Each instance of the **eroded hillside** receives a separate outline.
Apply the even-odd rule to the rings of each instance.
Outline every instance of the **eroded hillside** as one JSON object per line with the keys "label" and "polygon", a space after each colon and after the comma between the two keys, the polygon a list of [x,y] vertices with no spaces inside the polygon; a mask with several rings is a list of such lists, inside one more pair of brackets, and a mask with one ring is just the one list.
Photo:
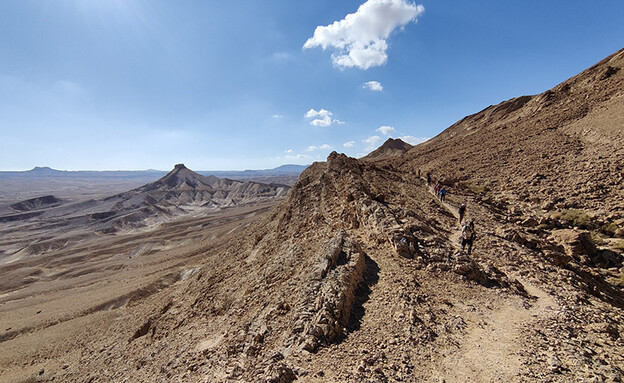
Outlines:
{"label": "eroded hillside", "polygon": [[624,49],[616,53],[576,76],[539,95],[521,97],[506,101],[460,120],[435,138],[414,148],[404,158],[403,167],[429,171],[451,183],[463,183],[466,188],[492,190],[495,196],[560,209],[578,208],[596,210],[602,213],[623,212],[624,205],[624,105]]}
{"label": "eroded hillside", "polygon": [[[65,381],[104,381],[128,379],[134,381],[314,381],[483,381],[565,381],[602,376],[610,382],[622,376],[623,344],[621,339],[624,300],[621,290],[580,262],[580,258],[592,249],[567,249],[529,229],[509,221],[471,196],[452,193],[445,204],[434,197],[424,180],[383,163],[364,163],[333,152],[326,163],[317,163],[305,171],[287,199],[261,224],[231,233],[228,244],[217,252],[205,251],[198,274],[147,298],[140,306],[118,308],[119,326],[105,330],[106,337],[82,345],[86,350],[68,367],[49,374]],[[461,200],[469,203],[469,217],[476,220],[479,235],[473,255],[458,252],[459,227],[454,209]],[[621,254],[603,253],[617,267],[621,267]]]}

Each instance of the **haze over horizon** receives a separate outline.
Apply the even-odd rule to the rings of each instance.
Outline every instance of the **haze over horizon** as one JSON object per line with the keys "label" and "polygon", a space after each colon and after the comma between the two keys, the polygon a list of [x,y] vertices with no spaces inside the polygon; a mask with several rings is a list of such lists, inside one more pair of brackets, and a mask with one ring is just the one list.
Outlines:
{"label": "haze over horizon", "polygon": [[27,170],[38,166],[66,170],[170,170],[177,162],[197,170],[271,169],[286,164],[306,164],[324,159],[332,150],[361,157],[391,136],[415,144],[434,136],[463,117],[512,97],[541,93],[622,48],[624,3],[620,1],[584,2],[555,1],[527,4],[492,1],[480,2],[478,7],[459,1],[438,2],[394,0],[290,2],[280,1],[255,2],[250,0],[221,3],[130,0],[95,1],[63,0],[52,3],[29,0],[0,2],[0,84],[0,170]]}

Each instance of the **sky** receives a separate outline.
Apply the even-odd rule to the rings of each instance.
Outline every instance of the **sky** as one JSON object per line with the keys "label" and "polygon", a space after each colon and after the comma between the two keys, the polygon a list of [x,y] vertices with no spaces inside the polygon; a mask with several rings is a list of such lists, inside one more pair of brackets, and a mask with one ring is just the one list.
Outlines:
{"label": "sky", "polygon": [[422,1],[394,0],[343,1],[247,0],[180,1],[168,0],[5,0],[0,2],[0,170],[27,170],[39,165],[66,170],[169,170],[179,162],[194,170],[270,169],[285,164],[306,164],[325,160],[332,150],[359,158],[392,137],[416,144],[436,135],[465,116],[516,96],[541,93],[624,47],[624,0],[479,1],[443,0]]}

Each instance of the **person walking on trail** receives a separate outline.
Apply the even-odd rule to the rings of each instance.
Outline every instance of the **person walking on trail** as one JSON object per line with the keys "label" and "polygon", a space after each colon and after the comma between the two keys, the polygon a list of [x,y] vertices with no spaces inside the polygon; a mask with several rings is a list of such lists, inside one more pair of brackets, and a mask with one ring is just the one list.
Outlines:
{"label": "person walking on trail", "polygon": [[466,210],[466,205],[467,204],[463,203],[459,206],[458,210],[459,220],[459,224],[461,224],[465,214]]}
{"label": "person walking on trail", "polygon": [[467,246],[467,254],[470,255],[473,246],[473,242],[475,237],[474,220],[470,220],[469,222],[465,224],[462,228],[462,236],[461,249],[463,253],[465,247]]}
{"label": "person walking on trail", "polygon": [[445,188],[442,188],[439,193],[440,195],[440,201],[444,201],[445,199],[445,195],[446,197],[447,192]]}
{"label": "person walking on trail", "polygon": [[439,194],[441,187],[441,186],[440,182],[437,182],[434,188],[434,192],[437,198],[438,196],[439,198]]}
{"label": "person walking on trail", "polygon": [[431,185],[431,175],[428,171],[426,174],[426,178],[427,184],[430,188]]}

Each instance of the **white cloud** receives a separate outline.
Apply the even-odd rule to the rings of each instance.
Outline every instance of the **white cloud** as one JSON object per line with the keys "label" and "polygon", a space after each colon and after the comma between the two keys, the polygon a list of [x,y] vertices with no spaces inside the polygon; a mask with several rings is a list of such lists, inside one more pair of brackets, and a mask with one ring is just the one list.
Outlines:
{"label": "white cloud", "polygon": [[305,117],[308,118],[320,117],[333,116],[332,112],[322,108],[318,111],[317,111],[313,108],[306,112]]}
{"label": "white cloud", "polygon": [[309,151],[322,150],[329,150],[333,149],[333,147],[327,144],[322,144],[324,145],[317,146],[311,145],[313,146],[309,146],[307,150]]}
{"label": "white cloud", "polygon": [[337,50],[332,56],[333,65],[340,67],[357,67],[365,70],[371,67],[384,65],[387,60],[387,40],[392,32],[397,28],[401,28],[413,21],[417,21],[417,17],[424,12],[424,7],[405,0],[368,0],[358,8],[356,12],[348,15],[343,19],[326,26],[317,26],[312,37],[307,40],[303,46],[304,50],[320,46],[324,50],[331,46]]}
{"label": "white cloud", "polygon": [[340,125],[346,123],[336,119],[332,119],[333,113],[325,109],[321,108],[320,110],[316,111],[315,109],[311,109],[305,113],[305,118],[313,118],[310,122],[311,125],[319,127],[329,127],[334,123]]}
{"label": "white cloud", "polygon": [[315,119],[310,122],[311,125],[318,127],[327,127],[331,125],[332,121],[330,117],[329,116],[325,116],[321,119]]}
{"label": "white cloud", "polygon": [[277,113],[272,116],[275,119],[280,119],[284,117],[282,114],[279,114]]}
{"label": "white cloud", "polygon": [[355,141],[348,141],[343,144],[343,147],[345,147],[349,148],[354,146],[355,145]]}
{"label": "white cloud", "polygon": [[375,130],[386,136],[390,135],[390,134],[395,132],[395,128],[394,128],[390,126],[382,126]]}
{"label": "white cloud", "polygon": [[284,152],[288,154],[294,153],[293,152],[293,150],[291,149],[289,149]]}
{"label": "white cloud", "polygon": [[362,88],[365,88],[370,90],[375,91],[381,92],[383,89],[383,87],[381,83],[377,81],[369,81],[362,84]]}
{"label": "white cloud", "polygon": [[424,142],[430,139],[429,137],[422,137],[420,138],[412,136],[406,135],[408,136],[403,136],[399,137],[401,140],[412,145],[416,145],[420,143]]}
{"label": "white cloud", "polygon": [[382,139],[379,136],[375,135],[376,136],[371,136],[363,140],[364,141],[362,142],[367,144],[367,146],[366,150],[369,151],[375,149],[378,144]]}

